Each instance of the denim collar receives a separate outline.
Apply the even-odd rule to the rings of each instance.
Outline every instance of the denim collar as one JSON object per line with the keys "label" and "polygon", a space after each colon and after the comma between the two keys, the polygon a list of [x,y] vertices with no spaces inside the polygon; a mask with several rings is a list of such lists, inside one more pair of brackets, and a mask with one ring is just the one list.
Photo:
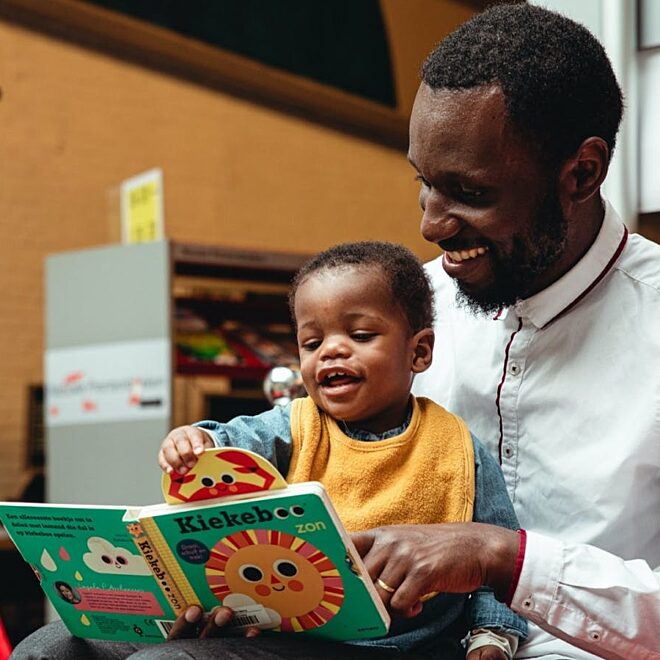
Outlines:
{"label": "denim collar", "polygon": [[412,413],[412,402],[409,401],[405,419],[401,425],[380,433],[375,433],[350,425],[342,420],[336,420],[339,427],[345,435],[355,440],[366,441],[375,441],[384,440],[402,434],[406,429],[411,421]]}

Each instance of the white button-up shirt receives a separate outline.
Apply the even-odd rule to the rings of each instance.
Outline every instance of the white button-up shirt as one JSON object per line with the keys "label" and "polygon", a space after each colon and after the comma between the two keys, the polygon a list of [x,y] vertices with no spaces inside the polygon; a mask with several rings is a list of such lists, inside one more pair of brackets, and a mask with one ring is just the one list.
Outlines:
{"label": "white button-up shirt", "polygon": [[[576,266],[546,289],[493,317],[475,316],[455,304],[455,283],[443,272],[441,257],[427,265],[436,293],[436,339],[433,366],[415,380],[414,393],[429,396],[466,420],[472,431],[500,460],[508,490],[522,526],[530,532],[524,564],[512,607],[532,620],[544,620],[601,657],[660,658],[660,573],[651,570],[660,565],[660,246],[637,235],[630,235],[609,205],[596,241]],[[520,648],[517,658],[556,653],[558,657],[590,658],[594,657],[531,626],[530,640]]]}

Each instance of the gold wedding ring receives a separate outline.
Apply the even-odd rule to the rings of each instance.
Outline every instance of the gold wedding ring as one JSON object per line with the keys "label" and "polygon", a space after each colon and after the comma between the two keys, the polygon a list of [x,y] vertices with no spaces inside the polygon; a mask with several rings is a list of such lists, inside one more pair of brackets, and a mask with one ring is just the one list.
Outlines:
{"label": "gold wedding ring", "polygon": [[393,593],[397,590],[396,589],[392,587],[379,578],[376,580],[376,584],[380,587],[385,591],[389,593]]}

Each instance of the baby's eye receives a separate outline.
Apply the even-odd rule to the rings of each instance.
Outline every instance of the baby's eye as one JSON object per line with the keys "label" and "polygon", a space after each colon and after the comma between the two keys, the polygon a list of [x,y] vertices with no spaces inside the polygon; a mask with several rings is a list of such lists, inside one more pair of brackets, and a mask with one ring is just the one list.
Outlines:
{"label": "baby's eye", "polygon": [[376,333],[357,332],[351,334],[352,340],[359,342],[367,342],[376,336]]}
{"label": "baby's eye", "polygon": [[301,347],[302,349],[308,351],[313,351],[317,349],[321,344],[322,343],[318,340],[312,340],[301,343]]}

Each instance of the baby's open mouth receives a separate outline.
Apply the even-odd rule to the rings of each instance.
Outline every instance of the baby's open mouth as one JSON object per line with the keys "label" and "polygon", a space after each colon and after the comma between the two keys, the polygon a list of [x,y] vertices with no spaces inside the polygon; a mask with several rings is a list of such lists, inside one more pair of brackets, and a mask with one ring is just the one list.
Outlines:
{"label": "baby's open mouth", "polygon": [[321,385],[325,387],[337,387],[358,381],[358,378],[341,371],[338,371],[327,374],[321,381]]}

